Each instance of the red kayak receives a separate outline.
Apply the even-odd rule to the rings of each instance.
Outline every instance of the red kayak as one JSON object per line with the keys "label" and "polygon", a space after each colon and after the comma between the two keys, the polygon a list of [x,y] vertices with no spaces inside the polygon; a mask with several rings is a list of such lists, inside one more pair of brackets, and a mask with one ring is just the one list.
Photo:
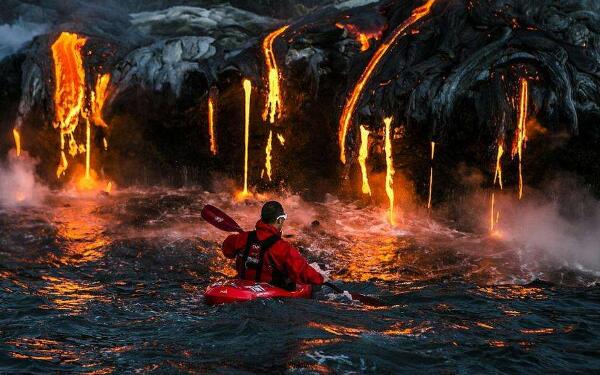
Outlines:
{"label": "red kayak", "polygon": [[312,292],[312,285],[297,285],[296,290],[290,291],[276,287],[267,283],[248,280],[235,279],[213,284],[208,287],[204,294],[205,302],[210,305],[223,304],[239,302],[245,302],[260,298],[311,298]]}

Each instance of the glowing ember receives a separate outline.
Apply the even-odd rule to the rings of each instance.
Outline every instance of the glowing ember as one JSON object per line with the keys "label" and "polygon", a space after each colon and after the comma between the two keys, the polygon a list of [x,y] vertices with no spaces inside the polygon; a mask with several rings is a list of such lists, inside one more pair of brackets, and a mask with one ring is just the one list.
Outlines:
{"label": "glowing ember", "polygon": [[277,134],[277,137],[281,145],[284,146],[285,144],[285,139],[282,134]]}
{"label": "glowing ember", "polygon": [[528,83],[526,79],[520,79],[520,93],[519,110],[517,132],[515,139],[516,140],[513,144],[512,153],[512,158],[518,153],[519,171],[519,189],[518,196],[521,200],[523,193],[522,162],[523,147],[527,139],[526,130],[526,126],[528,107]]}
{"label": "glowing ember", "polygon": [[104,74],[97,77],[94,91],[92,93],[92,120],[95,125],[104,127],[108,127],[102,116],[102,111],[106,100],[108,96],[108,87],[111,77],[109,73]]}
{"label": "glowing ember", "polygon": [[435,154],[435,142],[431,141],[431,160],[430,173],[429,186],[428,205],[427,204],[428,209],[431,209],[432,197],[433,176],[433,162]]}
{"label": "glowing ember", "polygon": [[340,120],[339,135],[340,159],[344,164],[346,163],[345,146],[347,131],[357,104],[367,83],[383,57],[399,36],[403,34],[405,30],[430,12],[431,7],[435,2],[435,0],[428,0],[424,5],[413,10],[411,16],[396,28],[386,41],[379,46],[359,78],[344,106]]}
{"label": "glowing ember", "polygon": [[108,142],[106,138],[103,138],[103,142],[104,150],[107,151],[108,149]]}
{"label": "glowing ember", "polygon": [[392,151],[391,134],[391,123],[393,119],[392,117],[388,117],[384,119],[385,127],[385,142],[386,164],[386,182],[385,187],[386,193],[388,197],[389,203],[389,220],[391,225],[395,225],[394,212],[394,199],[393,180],[394,172]]}
{"label": "glowing ember", "polygon": [[262,47],[265,55],[265,61],[267,66],[268,76],[268,94],[263,115],[263,120],[267,121],[267,117],[272,125],[276,118],[280,117],[281,104],[280,81],[279,83],[280,76],[275,56],[273,52],[273,44],[276,38],[286,31],[289,26],[288,24],[270,33],[263,41]]}
{"label": "glowing ember", "polygon": [[249,194],[248,189],[248,150],[249,136],[250,114],[250,104],[252,85],[250,80],[244,78],[243,82],[243,86],[245,97],[245,126],[244,141],[245,145],[244,168],[244,188],[242,194],[247,195]]}
{"label": "glowing ember", "polygon": [[214,114],[214,109],[213,98],[209,96],[208,101],[208,118],[209,130],[210,146],[210,150],[213,155],[216,155],[218,151],[216,137],[215,133]]}
{"label": "glowing ember", "polygon": [[369,131],[363,126],[360,127],[361,135],[361,143],[358,160],[360,165],[362,177],[362,193],[365,194],[371,195],[371,190],[369,184],[366,164],[366,160],[368,157],[368,143]]}
{"label": "glowing ember", "polygon": [[87,40],[73,33],[63,32],[51,47],[53,57],[56,86],[54,95],[55,117],[54,128],[60,128],[61,162],[57,170],[57,177],[61,176],[67,168],[68,164],[64,153],[65,145],[65,138],[68,138],[69,154],[73,157],[80,151],[74,137],[74,132],[77,127],[84,103],[85,93],[85,75],[81,53],[81,50]]}
{"label": "glowing ember", "polygon": [[503,147],[500,143],[498,146],[495,171],[494,180],[493,184],[495,185],[498,180],[500,188],[501,189],[503,189],[502,170],[501,158],[502,158],[504,152]]}
{"label": "glowing ember", "polygon": [[21,139],[19,131],[15,128],[13,130],[13,135],[15,144],[16,152],[17,157],[19,157],[21,153]]}
{"label": "glowing ember", "polygon": [[272,150],[272,140],[273,136],[272,131],[270,131],[265,152],[266,152],[265,167],[267,176],[269,181],[271,181],[272,169],[271,162],[272,158],[271,154]]}

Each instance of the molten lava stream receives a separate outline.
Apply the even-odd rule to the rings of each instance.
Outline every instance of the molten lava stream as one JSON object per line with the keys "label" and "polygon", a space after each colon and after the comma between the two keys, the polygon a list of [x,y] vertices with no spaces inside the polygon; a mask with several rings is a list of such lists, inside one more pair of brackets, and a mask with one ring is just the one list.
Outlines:
{"label": "molten lava stream", "polygon": [[366,163],[368,157],[368,153],[369,131],[365,127],[361,125],[360,127],[361,137],[361,145],[359,151],[359,155],[358,159],[361,171],[362,179],[362,193],[365,194],[371,195],[371,190],[369,185],[367,168]]}
{"label": "molten lava stream", "polygon": [[270,131],[267,143],[265,150],[265,168],[267,177],[269,181],[272,181],[272,169],[271,162],[272,158],[271,154],[272,150],[272,142],[273,136],[272,131]]}
{"label": "molten lava stream", "polygon": [[54,100],[55,112],[55,118],[54,127],[60,129],[61,162],[57,169],[57,178],[64,173],[68,166],[65,153],[65,137],[68,137],[69,153],[73,157],[80,151],[74,136],[74,132],[78,125],[85,98],[85,73],[82,59],[81,50],[87,40],[73,33],[63,32],[52,45],[51,49],[54,62],[55,84]]}
{"label": "molten lava stream", "polygon": [[208,118],[210,145],[210,150],[213,155],[217,155],[218,150],[217,148],[217,144],[215,132],[214,113],[214,109],[213,98],[209,96],[208,101]]}
{"label": "molten lava stream", "polygon": [[527,139],[526,132],[526,125],[528,109],[528,81],[525,79],[520,79],[520,94],[518,118],[517,133],[515,137],[517,141],[513,143],[512,154],[512,158],[518,153],[519,183],[518,198],[521,199],[523,194],[522,160],[523,147]]}
{"label": "molten lava stream", "polygon": [[15,128],[13,128],[13,134],[15,145],[16,151],[16,155],[18,158],[21,154],[21,139],[19,131]]}
{"label": "molten lava stream", "polygon": [[88,119],[86,119],[86,161],[85,178],[90,181],[90,167],[91,147],[91,132],[90,123]]}
{"label": "molten lava stream", "polygon": [[244,119],[245,123],[244,130],[245,128],[244,137],[245,150],[244,159],[244,188],[242,193],[244,196],[249,194],[248,189],[248,150],[249,144],[250,110],[250,104],[252,85],[250,80],[244,78],[243,82],[243,86],[245,97],[245,115]]}
{"label": "molten lava stream", "polygon": [[357,104],[365,87],[380,61],[397,39],[405,30],[430,12],[432,6],[436,0],[428,0],[424,5],[413,10],[410,17],[397,27],[386,41],[379,46],[359,78],[355,86],[351,92],[344,106],[340,120],[339,135],[340,159],[344,164],[346,163],[345,146],[345,142],[348,128],[352,119]]}
{"label": "molten lava stream", "polygon": [[502,168],[501,159],[503,155],[504,152],[502,144],[499,144],[498,147],[496,162],[494,178],[493,185],[494,183],[494,187],[498,181],[501,190],[503,189]]}
{"label": "molten lava stream", "polygon": [[94,90],[92,94],[92,120],[95,125],[105,127],[109,127],[105,121],[102,116],[102,111],[104,107],[106,100],[108,96],[108,87],[111,77],[112,76],[108,73],[100,75],[97,79]]}
{"label": "molten lava stream", "polygon": [[262,46],[264,52],[268,75],[268,94],[263,113],[263,120],[266,121],[268,120],[271,124],[275,123],[275,119],[280,117],[281,113],[281,107],[280,76],[275,56],[273,50],[273,44],[276,38],[286,31],[289,26],[288,24],[274,31],[265,37]]}
{"label": "molten lava stream", "polygon": [[430,158],[431,162],[430,171],[429,186],[428,203],[427,208],[431,210],[432,196],[433,176],[433,164],[435,153],[435,142],[431,141],[431,156]]}
{"label": "molten lava stream", "polygon": [[393,119],[392,117],[388,117],[384,119],[385,129],[385,143],[386,165],[386,178],[385,187],[386,193],[388,197],[389,203],[389,221],[391,225],[395,225],[394,210],[394,200],[393,177],[395,172],[393,165],[392,147],[391,136],[391,123]]}

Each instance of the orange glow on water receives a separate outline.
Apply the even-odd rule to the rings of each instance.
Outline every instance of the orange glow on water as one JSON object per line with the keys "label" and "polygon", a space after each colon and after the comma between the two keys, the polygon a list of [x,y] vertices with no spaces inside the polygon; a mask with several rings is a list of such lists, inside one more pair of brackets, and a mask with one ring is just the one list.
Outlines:
{"label": "orange glow on water", "polygon": [[523,195],[522,159],[523,148],[527,139],[526,127],[528,108],[528,81],[525,79],[520,79],[520,91],[519,110],[517,131],[514,144],[513,142],[512,156],[518,155],[519,171],[518,170],[519,177],[518,198],[521,199]]}
{"label": "orange glow on water", "polygon": [[250,120],[250,105],[252,85],[251,81],[247,79],[243,79],[243,86],[245,98],[244,113],[244,142],[245,146],[244,163],[244,186],[242,194],[247,195],[249,194],[248,187],[248,174],[249,142]]}
{"label": "orange glow on water", "polygon": [[393,119],[392,117],[388,117],[384,119],[385,127],[385,143],[386,165],[386,180],[385,187],[386,193],[388,197],[389,203],[389,221],[391,225],[395,225],[394,210],[394,197],[393,178],[395,171],[394,171],[392,150],[391,133],[391,123]]}
{"label": "orange glow on water", "polygon": [[268,78],[268,93],[263,114],[263,120],[266,121],[268,120],[271,124],[275,123],[276,118],[279,118],[281,114],[281,108],[280,75],[273,49],[273,44],[276,38],[286,31],[289,26],[288,24],[274,31],[265,37],[262,44],[263,51],[265,55],[265,61],[267,66]]}
{"label": "orange glow on water", "polygon": [[13,134],[15,145],[16,151],[16,155],[18,158],[21,154],[21,139],[19,131],[15,128],[13,128]]}
{"label": "orange glow on water", "polygon": [[105,121],[102,116],[102,111],[104,107],[106,100],[108,96],[108,87],[111,77],[112,76],[108,73],[100,75],[97,79],[94,90],[92,94],[92,120],[96,126],[109,127]]}
{"label": "orange glow on water", "polygon": [[435,2],[435,0],[428,0],[424,5],[413,10],[412,15],[395,29],[388,39],[379,46],[359,78],[355,86],[350,93],[344,106],[340,120],[339,133],[340,160],[345,164],[346,162],[345,147],[347,132],[349,127],[355,110],[359,100],[365,87],[380,61],[397,39],[405,30],[430,12],[431,7]]}
{"label": "orange glow on water", "polygon": [[73,33],[63,32],[53,44],[51,48],[54,63],[55,83],[54,101],[55,111],[54,127],[60,129],[61,161],[57,170],[57,178],[64,173],[68,166],[65,153],[65,144],[68,140],[68,151],[71,156],[75,156],[80,151],[73,134],[79,123],[79,118],[82,113],[85,96],[85,75],[81,51],[87,40]]}
{"label": "orange glow on water", "polygon": [[371,190],[369,184],[368,177],[368,173],[366,163],[368,157],[368,153],[369,131],[365,127],[361,125],[360,129],[361,133],[361,143],[358,160],[360,165],[361,172],[362,178],[362,193],[365,194],[371,195]]}
{"label": "orange glow on water", "polygon": [[210,146],[210,150],[213,155],[216,155],[218,151],[216,137],[215,133],[214,112],[214,107],[213,100],[209,95],[208,102],[208,120],[209,130]]}

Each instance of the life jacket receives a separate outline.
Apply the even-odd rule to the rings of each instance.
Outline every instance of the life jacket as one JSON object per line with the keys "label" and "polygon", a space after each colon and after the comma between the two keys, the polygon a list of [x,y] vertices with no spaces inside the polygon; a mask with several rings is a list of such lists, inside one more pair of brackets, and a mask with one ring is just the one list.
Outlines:
{"label": "life jacket", "polygon": [[268,253],[269,249],[278,241],[282,239],[277,235],[271,236],[262,241],[258,239],[256,231],[252,231],[248,233],[246,244],[243,250],[238,252],[236,258],[236,267],[239,277],[242,279],[252,280],[262,282],[266,282],[285,289],[294,289],[295,285],[291,283],[284,273],[276,269]]}

